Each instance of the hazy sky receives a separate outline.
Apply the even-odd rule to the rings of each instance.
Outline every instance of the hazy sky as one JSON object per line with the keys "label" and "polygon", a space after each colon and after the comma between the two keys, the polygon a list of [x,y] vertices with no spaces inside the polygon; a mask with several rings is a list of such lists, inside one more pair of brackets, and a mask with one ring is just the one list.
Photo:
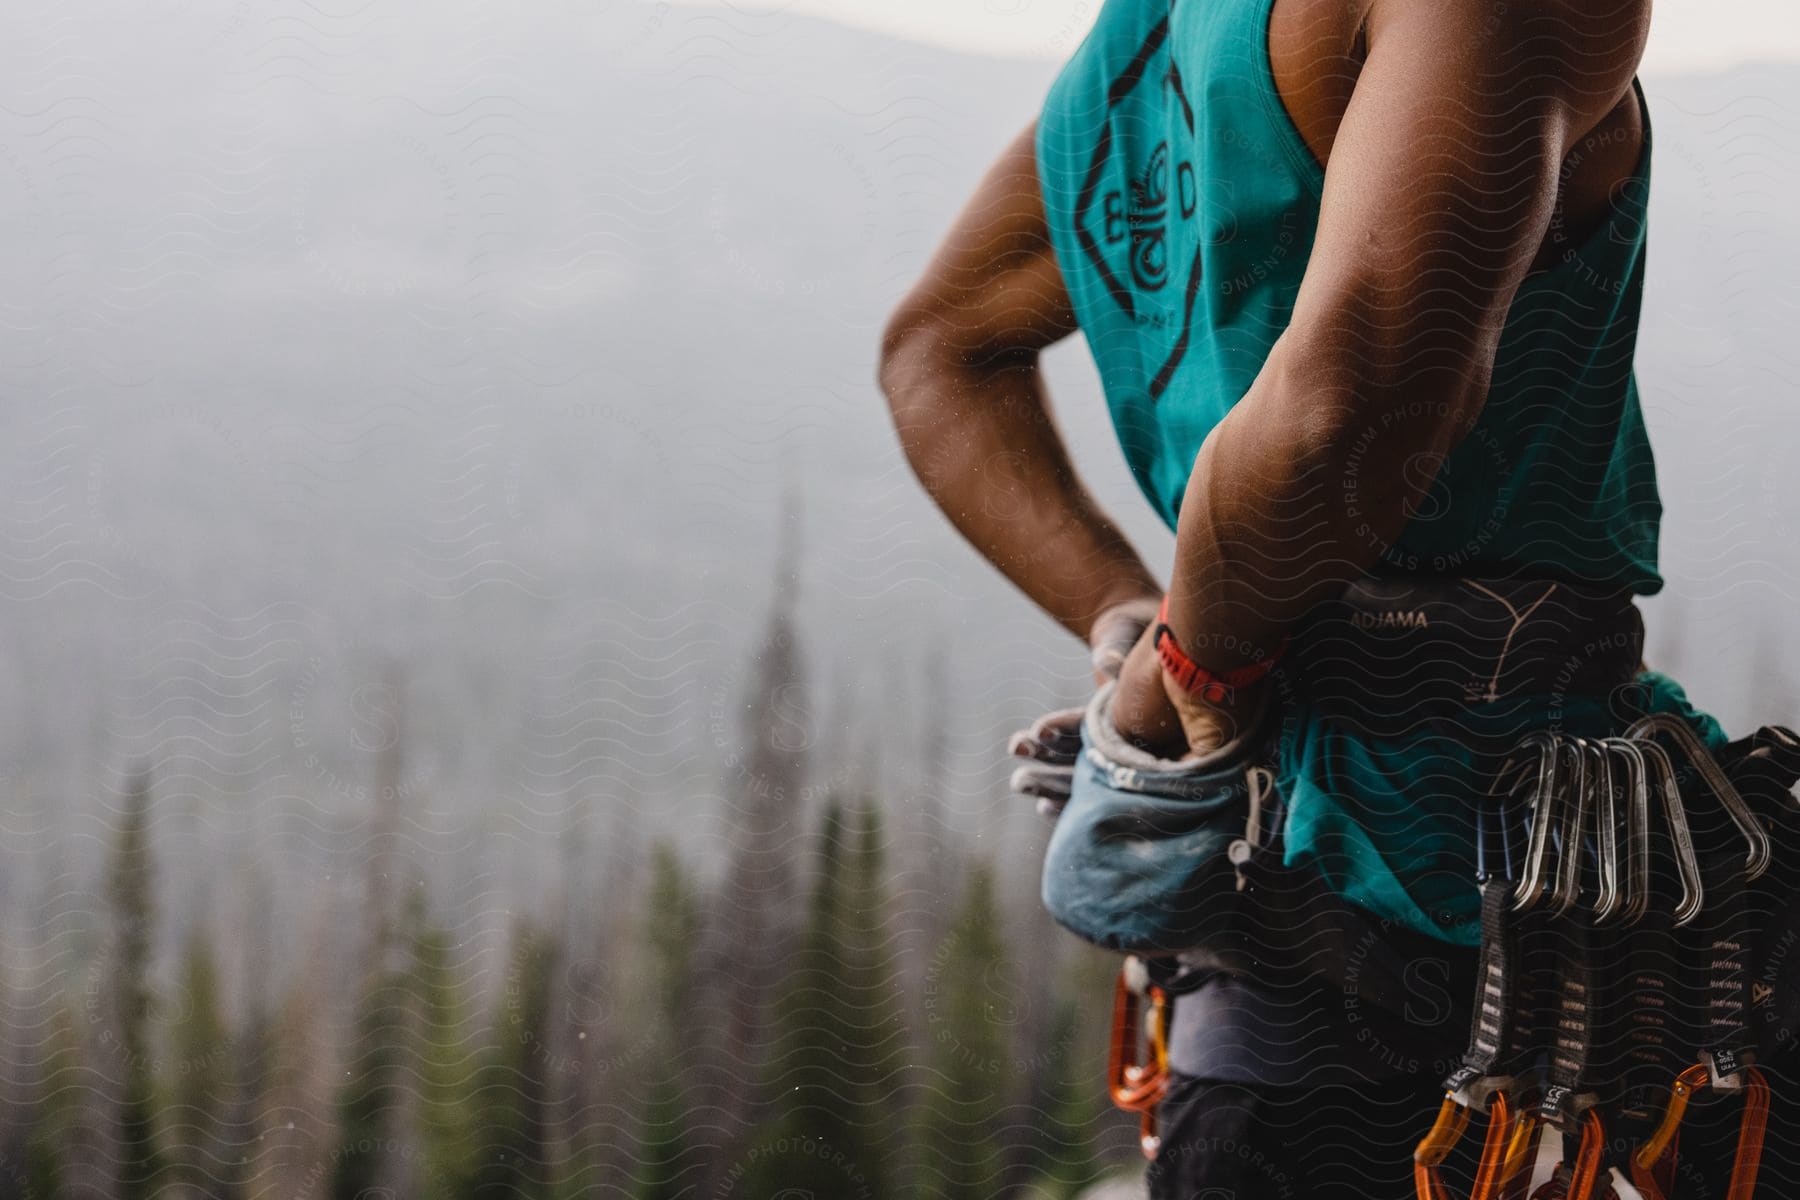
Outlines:
{"label": "hazy sky", "polygon": [[[817,15],[918,40],[976,52],[1016,57],[1061,58],[1071,51],[1098,12],[1099,0],[761,0],[692,0],[756,12],[779,11]],[[1646,71],[1702,71],[1751,60],[1800,60],[1800,7],[1791,0],[1662,0],[1656,6]]]}

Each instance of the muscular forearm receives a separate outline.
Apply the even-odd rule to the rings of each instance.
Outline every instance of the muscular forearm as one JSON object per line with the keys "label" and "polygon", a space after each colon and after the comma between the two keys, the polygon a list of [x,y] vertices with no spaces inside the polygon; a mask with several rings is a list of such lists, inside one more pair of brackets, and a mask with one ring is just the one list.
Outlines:
{"label": "muscular forearm", "polygon": [[[1416,502],[1474,414],[1483,377],[1445,357],[1443,369],[1415,360],[1402,381],[1370,370],[1370,357],[1346,353],[1342,344],[1282,338],[1252,388],[1203,444],[1183,498],[1169,598],[1169,624],[1187,654],[1214,673],[1224,673],[1274,654],[1307,611],[1368,569],[1399,537]],[[1239,721],[1262,711],[1260,683],[1234,705],[1222,709],[1170,691],[1147,638],[1125,663],[1114,714],[1122,732],[1148,748],[1169,756],[1222,743],[1239,730]]]}
{"label": "muscular forearm", "polygon": [[1307,610],[1368,570],[1397,540],[1441,462],[1477,412],[1485,379],[1471,376],[1466,359],[1446,354],[1441,366],[1417,359],[1407,364],[1404,379],[1384,379],[1368,370],[1369,355],[1334,343],[1306,345],[1282,339],[1252,389],[1204,443],[1183,499],[1170,595],[1170,624],[1194,658],[1214,669],[1229,669],[1273,653]]}
{"label": "muscular forearm", "polygon": [[895,341],[884,357],[881,378],[907,458],[928,492],[968,541],[1054,619],[1084,639],[1095,616],[1111,605],[1162,590],[1118,528],[1101,512],[1077,477],[1050,413],[1036,354],[1016,354],[990,362],[968,362],[926,327]]}

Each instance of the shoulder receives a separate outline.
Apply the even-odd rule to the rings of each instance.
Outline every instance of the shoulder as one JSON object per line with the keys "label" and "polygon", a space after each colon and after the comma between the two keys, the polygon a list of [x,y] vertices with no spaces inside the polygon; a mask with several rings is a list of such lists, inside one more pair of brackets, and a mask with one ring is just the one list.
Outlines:
{"label": "shoulder", "polygon": [[1652,7],[1651,0],[1615,0],[1601,7],[1588,0],[1365,0],[1370,26],[1400,22],[1427,22],[1441,29],[1473,33],[1496,44],[1541,39],[1574,43],[1589,51],[1625,44],[1641,45],[1648,29]]}
{"label": "shoulder", "polygon": [[1612,0],[1600,6],[1589,0],[1370,0],[1365,32],[1371,48],[1384,39],[1400,40],[1459,63],[1474,82],[1494,88],[1493,94],[1552,102],[1566,109],[1576,125],[1589,125],[1614,106],[1637,72],[1650,26],[1651,0]]}

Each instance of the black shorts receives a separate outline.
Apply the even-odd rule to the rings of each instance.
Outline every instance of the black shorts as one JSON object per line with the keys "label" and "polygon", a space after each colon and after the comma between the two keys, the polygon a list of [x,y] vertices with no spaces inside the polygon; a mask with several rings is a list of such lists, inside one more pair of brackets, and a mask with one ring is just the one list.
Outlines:
{"label": "black shorts", "polygon": [[[1148,1175],[1151,1200],[1283,1200],[1310,1196],[1406,1198],[1413,1196],[1412,1151],[1435,1119],[1444,1096],[1443,1080],[1458,1063],[1467,1038],[1467,1010],[1454,1007],[1452,993],[1473,992],[1473,951],[1455,952],[1467,978],[1449,971],[1419,973],[1418,998],[1402,1018],[1314,979],[1277,987],[1221,975],[1206,976],[1195,990],[1175,997],[1169,1051],[1174,1083],[1158,1113],[1163,1145]],[[1471,1184],[1478,1139],[1471,1137],[1466,1182]],[[1459,1163],[1445,1170],[1446,1181],[1459,1180]]]}
{"label": "black shorts", "polygon": [[[1433,1121],[1443,1098],[1442,1084],[1416,1076],[1383,1082],[1284,1087],[1177,1076],[1158,1112],[1163,1144],[1147,1175],[1151,1200],[1296,1200],[1307,1197],[1378,1197],[1382,1200],[1402,1200],[1413,1195],[1412,1151]],[[1472,1180],[1459,1178],[1453,1168],[1445,1174],[1465,1195]]]}

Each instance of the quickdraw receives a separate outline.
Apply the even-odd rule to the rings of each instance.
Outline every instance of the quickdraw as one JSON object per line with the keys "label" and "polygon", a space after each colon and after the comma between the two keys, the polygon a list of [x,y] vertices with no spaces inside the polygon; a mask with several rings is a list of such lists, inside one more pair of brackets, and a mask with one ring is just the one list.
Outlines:
{"label": "quickdraw", "polygon": [[[1557,795],[1544,798],[1534,817],[1537,830],[1555,824],[1558,862],[1548,917],[1552,920],[1556,946],[1548,1077],[1537,1112],[1541,1133],[1555,1131],[1563,1137],[1565,1154],[1554,1171],[1566,1200],[1591,1200],[1598,1184],[1607,1132],[1592,1074],[1594,1031],[1600,1011],[1591,932],[1601,900],[1597,896],[1594,912],[1579,911],[1577,904],[1582,892],[1582,852],[1590,812],[1599,812],[1599,791],[1610,786],[1607,752],[1597,745],[1577,738],[1562,742],[1559,756],[1566,761],[1566,784]],[[1565,1151],[1570,1137],[1578,1139],[1572,1160]],[[1591,844],[1597,849],[1607,841],[1597,833]],[[1608,874],[1596,863],[1596,876]]]}
{"label": "quickdraw", "polygon": [[1654,737],[1666,736],[1716,799],[1747,842],[1748,852],[1740,871],[1723,855],[1707,859],[1705,885],[1714,917],[1703,946],[1708,966],[1705,1002],[1706,1026],[1699,1061],[1681,1071],[1672,1084],[1661,1122],[1635,1153],[1631,1164],[1633,1183],[1648,1200],[1664,1200],[1673,1170],[1675,1140],[1693,1093],[1705,1088],[1741,1093],[1744,1105],[1727,1197],[1731,1200],[1749,1200],[1756,1185],[1770,1102],[1767,1082],[1755,1066],[1754,1040],[1747,1018],[1749,936],[1744,887],[1768,869],[1772,856],[1769,835],[1711,756],[1684,724],[1662,716],[1640,721],[1629,733],[1645,740],[1646,749],[1663,753]]}
{"label": "quickdraw", "polygon": [[1168,1000],[1164,989],[1151,984],[1142,961],[1130,956],[1122,966],[1115,988],[1108,1077],[1111,1101],[1123,1111],[1140,1114],[1140,1146],[1146,1159],[1155,1159],[1161,1144],[1155,1112],[1167,1092],[1169,1080],[1167,1041]]}
{"label": "quickdraw", "polygon": [[[1481,807],[1476,830],[1477,877],[1482,894],[1482,949],[1470,1042],[1457,1071],[1445,1082],[1446,1096],[1435,1124],[1414,1153],[1415,1187],[1420,1200],[1448,1200],[1448,1191],[1439,1173],[1442,1164],[1467,1131],[1474,1114],[1485,1113],[1488,1121],[1481,1163],[1472,1195],[1477,1200],[1492,1200],[1523,1162],[1535,1120],[1517,1102],[1518,1072],[1536,1043],[1532,998],[1518,992],[1520,937],[1515,874],[1519,860],[1518,829],[1511,799],[1524,781],[1535,782],[1535,795],[1555,796],[1560,754],[1554,742],[1544,737],[1528,740],[1502,768]],[[1541,821],[1534,833],[1546,830]]]}

